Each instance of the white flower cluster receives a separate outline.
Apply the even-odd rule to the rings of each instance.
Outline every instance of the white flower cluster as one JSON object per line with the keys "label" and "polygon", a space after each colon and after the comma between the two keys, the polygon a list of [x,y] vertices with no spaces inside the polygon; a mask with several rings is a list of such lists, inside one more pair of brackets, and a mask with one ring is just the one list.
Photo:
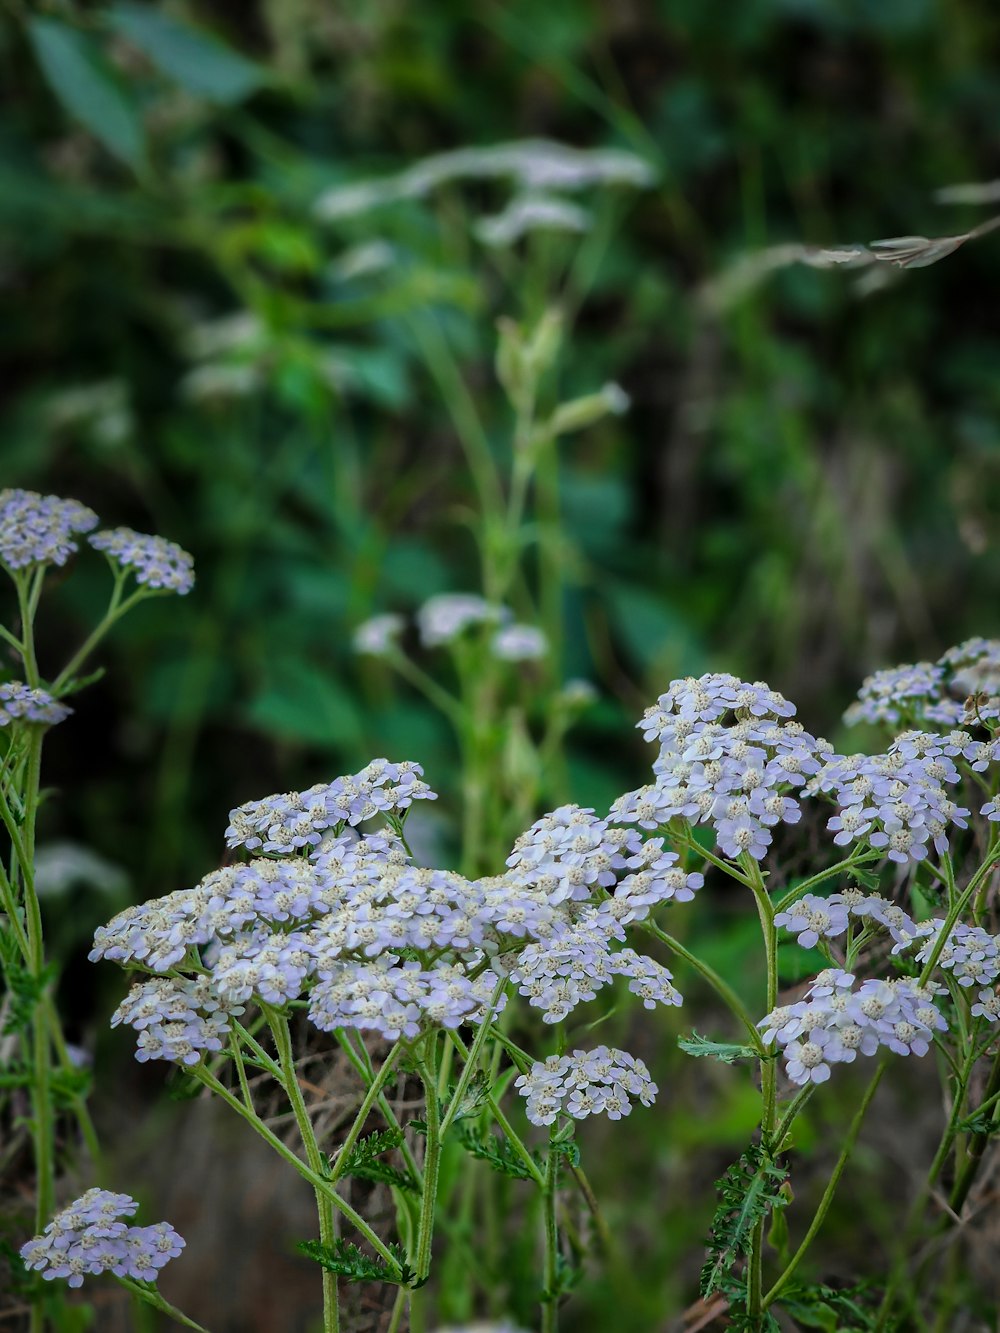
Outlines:
{"label": "white flower cluster", "polygon": [[[938,956],[938,966],[950,972],[960,986],[969,987],[975,984],[986,986],[994,982],[1000,974],[1000,940],[981,927],[955,922]],[[916,937],[925,941],[915,957],[920,963],[927,963],[935,951],[945,924],[943,919],[936,918],[916,924],[914,931]],[[899,953],[907,945],[899,944],[893,952]]]}
{"label": "white flower cluster", "polygon": [[63,1278],[71,1288],[81,1287],[86,1276],[110,1272],[118,1276],[146,1282],[155,1282],[161,1269],[184,1248],[185,1242],[169,1223],[163,1222],[150,1226],[129,1226],[118,1219],[133,1216],[139,1206],[130,1196],[92,1188],[55,1216],[42,1233],[21,1247],[20,1253],[28,1270],[39,1271],[45,1280]]}
{"label": "white flower cluster", "polygon": [[356,825],[382,813],[406,811],[416,799],[435,800],[437,795],[421,779],[423,771],[420,765],[406,761],[399,763],[377,758],[356,774],[338,778],[329,784],[317,784],[305,791],[279,794],[245,804],[232,811],[226,834],[227,846],[281,853],[317,845],[328,831]]}
{"label": "white flower cluster", "polygon": [[941,855],[948,851],[948,825],[965,829],[970,811],[950,800],[945,787],[957,785],[961,776],[953,760],[960,757],[979,772],[997,757],[995,744],[976,742],[966,731],[954,731],[947,734],[908,732],[897,738],[884,755],[832,756],[804,789],[808,795],[831,794],[840,809],[826,826],[835,833],[834,842],[842,846],[852,842],[866,842],[900,864],[924,859],[932,845]]}
{"label": "white flower cluster", "polygon": [[94,533],[88,539],[91,546],[105,553],[111,561],[133,574],[137,583],[155,590],[186,595],[194,586],[194,558],[178,545],[161,537],[139,533],[128,527],[119,527]]}
{"label": "white flower cluster", "polygon": [[552,1124],[561,1113],[579,1121],[593,1114],[605,1114],[614,1121],[631,1113],[632,1105],[630,1098],[635,1097],[645,1106],[652,1105],[658,1090],[644,1062],[624,1051],[602,1045],[590,1051],[574,1050],[571,1055],[552,1056],[543,1062],[534,1063],[528,1073],[520,1075],[514,1083],[527,1102],[526,1113],[529,1121],[540,1126]]}
{"label": "white flower cluster", "polygon": [[70,715],[73,710],[57,700],[45,690],[31,687],[21,682],[5,682],[0,685],[0,728],[15,724],[49,726],[57,724]]}
{"label": "white flower cluster", "polygon": [[828,969],[816,976],[803,1001],[774,1009],[759,1023],[765,1043],[776,1043],[781,1049],[787,1075],[797,1085],[828,1081],[833,1064],[853,1062],[859,1053],[871,1057],[882,1047],[903,1055],[926,1055],[935,1031],[945,1030],[948,1024],[933,1001],[933,991],[906,977],[890,980],[868,979],[854,989],[855,975],[838,969]]}
{"label": "white flower cluster", "polygon": [[77,549],[76,535],[90,530],[98,521],[96,514],[80,502],[9,487],[0,491],[0,561],[11,571],[43,564],[63,565]]}
{"label": "white flower cluster", "polygon": [[806,894],[788,908],[775,914],[774,923],[797,936],[798,944],[806,948],[814,947],[820,939],[833,939],[847,932],[851,917],[863,920],[867,924],[877,924],[887,930],[897,945],[907,946],[918,934],[919,928],[902,908],[878,894],[867,895],[854,887],[824,898],[816,895]]}
{"label": "white flower cluster", "polygon": [[845,712],[845,721],[852,724],[862,721],[897,725],[901,722],[933,724],[948,727],[994,722],[1000,718],[1000,640],[975,637],[947,650],[936,663],[924,662],[877,671],[864,680],[856,702]]}
{"label": "white flower cluster", "polygon": [[[547,638],[538,627],[514,622],[510,608],[488,602],[477,594],[448,593],[432,596],[416,612],[416,623],[421,645],[426,648],[449,647],[472,630],[493,627],[489,642],[490,651],[497,660],[514,663],[542,659],[548,652]],[[405,620],[395,612],[376,615],[363,623],[354,630],[353,645],[357,653],[373,656],[387,656],[395,649],[405,628]]]}
{"label": "white flower cluster", "polygon": [[210,873],[198,885],[128,909],[96,932],[92,959],[104,958],[160,975],[133,989],[113,1018],[139,1031],[138,1059],[160,1058],[191,1065],[225,1044],[230,1017],[252,1000],[278,1006],[305,998],[312,1023],[325,1032],[340,1027],[374,1031],[391,1040],[416,1037],[426,1025],[453,1028],[504,1008],[507,983],[514,984],[554,1022],[621,975],[646,1006],[681,1003],[668,971],[654,960],[625,947],[624,923],[644,918],[654,904],[691,898],[703,878],[685,872],[657,838],[644,843],[637,831],[610,826],[591,812],[563,806],[520,837],[506,874],[471,881],[452,872],[414,867],[392,826],[361,836],[354,826],[379,814],[389,821],[416,796],[428,794],[418,765],[376,761],[360,773],[313,789],[250,803],[231,814],[228,843],[268,853]]}
{"label": "white flower cluster", "polygon": [[794,706],[762,682],[748,683],[725,673],[675,680],[639,723],[646,739],[659,742],[659,755],[654,763],[655,783],[620,797],[611,809],[614,821],[653,829],[678,816],[712,826],[725,856],[736,857],[745,851],[759,860],[766,856],[775,824],[798,822],[802,810],[793,792],[820,769],[821,761],[833,753],[829,744],[810,735],[796,722],[786,721],[795,714]]}

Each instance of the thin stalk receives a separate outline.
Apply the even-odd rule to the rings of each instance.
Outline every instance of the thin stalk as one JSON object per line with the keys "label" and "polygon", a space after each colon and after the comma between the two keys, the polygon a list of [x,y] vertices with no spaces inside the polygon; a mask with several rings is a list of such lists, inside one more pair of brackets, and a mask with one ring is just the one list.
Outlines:
{"label": "thin stalk", "polygon": [[766,1054],[766,1048],[751,1015],[732,987],[713,969],[691,952],[678,940],[665,932],[650,919],[641,924],[645,930],[666,945],[672,952],[692,966],[716,992],[733,1014],[744,1027],[756,1051],[762,1055]]}
{"label": "thin stalk", "polygon": [[393,1046],[388,1053],[378,1073],[373,1079],[359,1108],[354,1121],[329,1170],[329,1183],[334,1184],[338,1181],[348,1165],[352,1149],[361,1133],[365,1122],[372,1108],[378,1100],[383,1086],[395,1061],[406,1048],[406,1044],[401,1038]]}
{"label": "thin stalk", "polygon": [[154,595],[141,587],[132,592],[126,599],[122,597],[125,578],[125,574],[120,572],[115,574],[115,582],[108,608],[101,620],[77,651],[59,673],[51,687],[52,693],[57,693],[69,682],[104,636],[116,622],[138,603]]}
{"label": "thin stalk", "polygon": [[558,1262],[558,1235],[556,1211],[559,1151],[555,1139],[556,1130],[554,1125],[551,1130],[542,1197],[544,1236],[544,1277],[541,1304],[541,1333],[558,1333],[558,1300],[557,1296]]}
{"label": "thin stalk", "polygon": [[[777,964],[777,936],[774,921],[775,911],[758,864],[752,857],[744,853],[743,864],[757,906],[765,949],[767,976],[767,1013],[776,1007],[778,987]],[[764,1218],[754,1227],[747,1267],[747,1308],[752,1320],[760,1320],[764,1307],[762,1292],[763,1278]],[[761,1133],[769,1142],[773,1141],[776,1117],[776,1077],[775,1060],[762,1055],[759,1061],[762,1097]]]}
{"label": "thin stalk", "polygon": [[803,881],[774,902],[775,912],[782,910],[829,879],[874,859],[878,859],[880,853],[855,854],[833,865]]}
{"label": "thin stalk", "polygon": [[[319,1176],[324,1176],[326,1164],[318,1145],[310,1116],[303,1097],[296,1070],[289,1026],[287,1018],[268,1007],[262,1006],[274,1038],[283,1075],[283,1083],[289,1098],[310,1167]],[[340,1326],[338,1285],[336,1276],[324,1266],[322,1270],[323,1312],[323,1333],[339,1333]],[[335,1219],[328,1190],[315,1189],[321,1244],[332,1249],[336,1239]],[[327,1184],[332,1189],[332,1180]]]}
{"label": "thin stalk", "polygon": [[137,1298],[184,1326],[200,1333],[208,1333],[208,1330],[168,1302],[155,1287],[124,1277],[119,1277],[115,1279],[125,1288],[133,1293]]}
{"label": "thin stalk", "polygon": [[440,1127],[440,1132],[442,1139],[457,1116],[483,1047],[490,1032],[490,1026],[493,1013],[507,983],[507,978],[500,977],[488,1008],[471,1047],[468,1058]]}
{"label": "thin stalk", "polygon": [[442,1141],[445,1127],[440,1118],[440,1107],[437,1095],[436,1033],[432,1033],[427,1041],[425,1058],[418,1066],[418,1073],[425,1092],[426,1148],[424,1163],[424,1177],[417,1245],[414,1266],[416,1273],[416,1284],[423,1285],[429,1275]]}
{"label": "thin stalk", "polygon": [[332,1189],[325,1178],[318,1174],[276,1135],[268,1127],[255,1112],[251,1111],[204,1066],[193,1066],[189,1072],[248,1122],[263,1140],[317,1190],[324,1191],[332,1203],[353,1225],[391,1268],[399,1272],[396,1259],[372,1229],[350,1204]]}
{"label": "thin stalk", "polygon": [[854,1147],[865,1115],[886,1067],[884,1058],[876,1070],[865,1092],[849,1128],[844,1144],[816,1212],[800,1245],[775,1283],[762,1299],[761,1308],[767,1310],[794,1274],[824,1222],[840,1180]]}

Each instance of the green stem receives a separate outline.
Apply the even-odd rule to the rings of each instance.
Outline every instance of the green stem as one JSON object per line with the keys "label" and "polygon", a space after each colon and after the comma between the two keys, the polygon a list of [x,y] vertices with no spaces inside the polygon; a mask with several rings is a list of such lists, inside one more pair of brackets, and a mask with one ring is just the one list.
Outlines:
{"label": "green stem", "polygon": [[351,1155],[351,1151],[361,1133],[371,1109],[379,1099],[383,1085],[387,1080],[395,1062],[408,1046],[401,1038],[393,1046],[388,1053],[378,1073],[372,1080],[343,1144],[339,1147],[336,1158],[331,1164],[329,1178],[330,1184],[335,1184],[346,1169]]}
{"label": "green stem", "polygon": [[[757,906],[765,949],[767,977],[767,1013],[776,1007],[778,987],[777,966],[777,935],[774,923],[775,911],[758,864],[749,854],[744,854],[743,861],[744,869]],[[749,1316],[759,1324],[764,1308],[762,1292],[763,1282],[763,1254],[765,1219],[761,1218],[754,1228],[747,1268],[747,1305]],[[773,1143],[776,1117],[776,1063],[769,1053],[767,1057],[761,1056],[759,1062],[762,1097],[761,1135]]]}
{"label": "green stem", "polygon": [[855,854],[833,865],[803,881],[774,902],[775,913],[782,910],[829,879],[846,872],[857,866],[879,858],[880,852],[869,852],[859,855]]}
{"label": "green stem", "polygon": [[[287,1018],[269,1007],[261,1005],[274,1038],[283,1075],[283,1081],[297,1124],[310,1167],[319,1176],[324,1176],[325,1162],[318,1145],[310,1116],[303,1097],[296,1070],[289,1026]],[[337,1276],[323,1266],[322,1273],[323,1307],[323,1333],[338,1333],[340,1325]],[[335,1219],[328,1190],[315,1189],[321,1243],[330,1250],[336,1241]],[[332,1188],[332,1180],[327,1185]]]}
{"label": "green stem", "polygon": [[199,1333],[209,1333],[206,1329],[167,1301],[156,1288],[126,1277],[117,1277],[116,1281],[122,1286],[148,1305],[173,1319],[178,1323]]}
{"label": "green stem", "polygon": [[558,1266],[558,1233],[556,1217],[556,1207],[559,1151],[555,1142],[556,1128],[554,1125],[550,1131],[550,1140],[542,1196],[544,1235],[544,1278],[541,1307],[541,1333],[558,1333],[558,1299],[557,1292]]}
{"label": "green stem", "polygon": [[334,1205],[362,1235],[390,1268],[399,1271],[396,1260],[390,1251],[353,1207],[330,1187],[325,1178],[318,1174],[276,1135],[264,1123],[255,1112],[250,1110],[204,1066],[194,1066],[188,1071],[247,1121],[264,1141],[318,1191],[323,1191]]}
{"label": "green stem", "polygon": [[432,1032],[427,1040],[425,1059],[418,1066],[418,1072],[425,1092],[426,1148],[423,1171],[424,1177],[417,1245],[414,1267],[416,1272],[415,1284],[424,1285],[429,1275],[442,1141],[446,1126],[440,1120],[440,1109],[437,1093],[436,1032]]}
{"label": "green stem", "polygon": [[749,1012],[734,990],[717,972],[691,952],[678,940],[665,932],[651,920],[646,920],[641,927],[667,946],[674,954],[683,959],[699,973],[716,992],[733,1014],[744,1027],[751,1042],[757,1052],[763,1055],[767,1052],[759,1032]]}
{"label": "green stem", "polygon": [[498,981],[489,1005],[475,1036],[468,1058],[440,1127],[440,1135],[444,1137],[457,1115],[460,1109],[483,1047],[489,1034],[493,1013],[507,983],[507,978],[501,977]]}
{"label": "green stem", "polygon": [[887,1063],[883,1057],[873,1076],[851,1123],[843,1146],[816,1212],[802,1241],[783,1272],[762,1300],[762,1310],[769,1308],[796,1271],[825,1220],[841,1177],[852,1152],[869,1105],[876,1091]]}
{"label": "green stem", "polygon": [[125,577],[124,573],[116,573],[114,587],[109,605],[102,619],[57,676],[51,687],[52,693],[58,693],[72,678],[111,627],[123,616],[138,603],[152,595],[143,588],[138,588],[126,598],[122,598]]}

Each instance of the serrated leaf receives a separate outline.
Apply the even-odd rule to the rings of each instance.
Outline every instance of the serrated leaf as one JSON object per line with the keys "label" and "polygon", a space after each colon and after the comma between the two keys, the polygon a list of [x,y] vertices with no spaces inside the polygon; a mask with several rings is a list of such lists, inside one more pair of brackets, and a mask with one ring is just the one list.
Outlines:
{"label": "serrated leaf", "polygon": [[678,1036],[677,1043],[679,1048],[692,1056],[702,1058],[706,1057],[715,1059],[726,1064],[732,1064],[741,1059],[759,1059],[759,1052],[749,1045],[738,1043],[717,1042],[694,1031],[688,1036]]}
{"label": "serrated leaf", "polygon": [[849,878],[874,893],[879,891],[881,883],[879,875],[874,872],[858,867],[853,867],[849,873]]}
{"label": "serrated leaf", "polygon": [[724,1279],[740,1256],[749,1254],[754,1228],[775,1209],[787,1206],[788,1198],[783,1188],[788,1176],[787,1169],[777,1163],[762,1144],[752,1144],[716,1184],[721,1200],[714,1217],[708,1242],[708,1257],[701,1273],[700,1288],[703,1298],[722,1288]]}
{"label": "serrated leaf", "polygon": [[222,104],[237,104],[266,83],[268,75],[264,68],[237,52],[213,35],[186,24],[151,6],[122,3],[112,7],[108,17],[113,27],[132,44],[141,50],[156,67],[190,92]]}
{"label": "serrated leaf", "polygon": [[382,1281],[404,1286],[411,1286],[417,1274],[409,1267],[404,1251],[397,1243],[390,1244],[388,1248],[397,1267],[393,1269],[381,1259],[370,1256],[353,1243],[337,1238],[332,1246],[327,1246],[316,1240],[298,1241],[296,1248],[317,1262],[326,1270],[350,1281]]}
{"label": "serrated leaf", "polygon": [[522,1179],[531,1179],[531,1173],[520,1157],[511,1146],[507,1139],[491,1132],[481,1132],[468,1123],[459,1123],[456,1127],[456,1136],[463,1147],[471,1155],[488,1163],[494,1171],[511,1178]]}
{"label": "serrated leaf", "polygon": [[378,1160],[381,1155],[399,1147],[404,1138],[403,1131],[394,1127],[390,1127],[361,1138],[352,1146],[346,1166],[342,1169],[344,1175],[385,1184],[409,1191],[418,1191],[419,1187],[410,1172]]}
{"label": "serrated leaf", "polygon": [[70,114],[88,128],[112,154],[134,169],[141,167],[145,154],[145,135],[138,107],[116,73],[106,61],[101,47],[93,37],[54,19],[35,17],[27,21],[28,36],[41,69],[52,91]]}

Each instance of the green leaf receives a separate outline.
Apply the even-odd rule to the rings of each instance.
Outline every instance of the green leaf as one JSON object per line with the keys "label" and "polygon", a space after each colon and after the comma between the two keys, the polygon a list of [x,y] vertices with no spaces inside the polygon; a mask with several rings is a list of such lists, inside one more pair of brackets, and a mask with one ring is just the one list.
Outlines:
{"label": "green leaf", "polygon": [[458,1122],[455,1127],[455,1135],[466,1151],[476,1158],[487,1162],[493,1170],[502,1175],[517,1179],[531,1179],[531,1173],[523,1161],[511,1146],[506,1138],[488,1131],[482,1132],[467,1122]]}
{"label": "green leaf", "polygon": [[756,1225],[776,1209],[788,1206],[788,1194],[783,1188],[788,1176],[787,1169],[777,1163],[763,1144],[752,1144],[715,1185],[722,1198],[714,1217],[707,1246],[708,1256],[702,1270],[700,1284],[701,1296],[707,1297],[724,1286],[725,1280],[739,1256],[749,1254],[753,1232]]}
{"label": "green leaf", "polygon": [[221,104],[234,104],[243,100],[265,83],[268,73],[259,65],[233,50],[216,37],[179,21],[151,6],[122,3],[111,8],[109,19],[114,28],[131,43],[142,51],[157,68],[189,91]]}
{"label": "green leaf", "polygon": [[338,1238],[331,1247],[314,1240],[298,1242],[296,1248],[317,1262],[328,1271],[348,1280],[359,1281],[383,1281],[405,1286],[411,1285],[416,1275],[407,1263],[405,1253],[398,1244],[390,1244],[388,1248],[397,1267],[392,1268],[382,1260],[368,1255],[353,1243]]}
{"label": "green leaf", "polygon": [[381,1155],[398,1147],[403,1141],[403,1132],[393,1126],[360,1138],[351,1149],[347,1164],[343,1169],[344,1175],[381,1183],[414,1192],[420,1189],[410,1172],[378,1160]]}
{"label": "green leaf", "polygon": [[361,743],[360,724],[356,703],[336,682],[332,667],[329,672],[321,670],[304,661],[291,658],[275,662],[271,681],[250,704],[247,718],[261,729],[284,738],[313,744],[346,747]]}
{"label": "green leaf", "polygon": [[677,1043],[681,1050],[695,1057],[710,1057],[726,1064],[732,1064],[741,1059],[756,1059],[760,1055],[753,1047],[739,1043],[716,1042],[693,1031],[689,1036],[678,1036]]}
{"label": "green leaf", "polygon": [[115,72],[106,61],[100,47],[91,35],[76,30],[55,19],[33,18],[27,22],[28,35],[40,66],[53,92],[69,113],[89,129],[112,154],[134,169],[141,167],[145,154],[145,136],[138,108]]}

